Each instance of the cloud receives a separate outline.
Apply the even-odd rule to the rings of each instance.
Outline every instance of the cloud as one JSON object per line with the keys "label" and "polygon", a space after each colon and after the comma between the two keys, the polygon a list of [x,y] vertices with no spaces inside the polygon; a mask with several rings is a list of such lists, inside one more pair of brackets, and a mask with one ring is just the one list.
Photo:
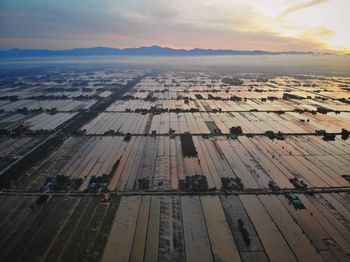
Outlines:
{"label": "cloud", "polygon": [[297,4],[294,5],[290,7],[281,13],[278,17],[280,19],[285,17],[289,15],[290,13],[314,6],[319,5],[328,1],[330,0],[311,0],[309,1]]}
{"label": "cloud", "polygon": [[[101,46],[127,47],[132,46],[158,45],[182,48],[192,48],[196,47],[232,49],[261,49],[279,51],[293,50],[306,51],[318,51],[325,47],[324,42],[335,36],[335,31],[322,24],[307,24],[317,21],[306,16],[300,23],[291,23],[290,18],[295,18],[299,13],[285,19],[278,19],[278,14],[285,16],[293,12],[326,2],[326,0],[308,1],[288,7],[288,3],[297,1],[293,0],[182,0],[173,1],[155,0],[56,0],[37,0],[33,1],[23,0],[0,0],[0,47],[62,48]],[[323,8],[328,15],[328,10],[322,5],[316,8]],[[312,13],[314,8],[304,10]],[[344,33],[340,40],[344,41]]]}
{"label": "cloud", "polygon": [[301,35],[301,36],[306,39],[315,39],[324,40],[328,40],[333,37],[334,34],[335,33],[330,30],[326,28],[322,27],[319,28],[306,30]]}

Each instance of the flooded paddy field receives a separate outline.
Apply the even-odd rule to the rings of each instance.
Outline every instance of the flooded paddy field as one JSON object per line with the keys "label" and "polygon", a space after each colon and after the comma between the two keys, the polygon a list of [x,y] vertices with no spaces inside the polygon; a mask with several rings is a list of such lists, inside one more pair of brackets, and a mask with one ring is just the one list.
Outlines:
{"label": "flooded paddy field", "polygon": [[26,121],[30,119],[31,117],[36,115],[35,113],[31,114],[13,113],[2,113],[0,116],[0,125],[1,129],[5,130],[8,129],[12,129],[17,127],[21,125]]}
{"label": "flooded paddy field", "polygon": [[34,75],[27,74],[10,76],[0,80],[1,87],[0,92],[0,97],[2,98],[2,102],[15,99],[23,100],[31,98],[40,99],[47,97],[54,98],[56,97],[61,98],[63,97],[71,99],[75,99],[83,97],[87,99],[100,95],[105,98],[110,93],[107,91],[112,91],[133,78],[138,74],[143,72],[132,71],[126,70],[110,71],[102,69],[100,70],[84,70],[65,69],[61,68],[60,70],[42,70]]}
{"label": "flooded paddy field", "polygon": [[113,133],[118,133],[125,134],[129,133],[138,134],[144,134],[146,125],[149,118],[149,115],[144,115],[132,113],[101,113],[89,123],[82,127],[82,131],[83,129],[86,134],[95,134],[99,135],[104,134],[108,132],[113,131]]}
{"label": "flooded paddy field", "polygon": [[[281,188],[295,188],[290,179],[296,178],[302,181],[310,188],[346,187],[350,184],[343,176],[349,173],[350,159],[349,142],[338,139],[334,141],[326,141],[316,136],[288,136],[284,141],[272,140],[263,136],[250,138],[242,136],[237,139],[232,139],[222,136],[207,138],[200,136],[193,136],[194,146],[197,152],[197,156],[186,156],[182,153],[180,136],[170,138],[166,136],[132,136],[127,142],[123,136],[75,136],[68,139],[44,161],[27,171],[26,183],[20,187],[30,189],[39,189],[47,178],[59,175],[83,179],[80,190],[86,189],[91,178],[109,175],[108,186],[110,190],[128,191],[133,190],[179,190],[179,181],[187,176],[202,175],[206,177],[209,189],[222,189],[222,178],[239,178],[244,189],[268,189],[271,180]],[[148,184],[146,188],[142,187],[142,180]]]}
{"label": "flooded paddy field", "polygon": [[[87,134],[101,135],[107,132],[139,134],[167,134],[172,133],[179,134],[187,132],[194,134],[209,134],[216,133],[229,134],[231,127],[240,126],[244,134],[261,134],[269,131],[296,134],[314,133],[320,130],[332,133],[339,133],[343,129],[349,130],[350,114],[349,97],[343,87],[350,81],[346,78],[336,78],[326,77],[321,81],[317,76],[293,77],[287,76],[267,78],[241,77],[232,78],[213,76],[203,73],[184,74],[178,73],[164,73],[154,77],[147,77],[142,80],[119,100],[117,100],[96,118],[82,128]],[[342,95],[332,96],[333,93]],[[321,94],[327,90],[328,94]],[[229,79],[225,81],[221,79]]]}
{"label": "flooded paddy field", "polygon": [[70,119],[74,117],[77,113],[54,113],[56,114],[41,113],[25,121],[24,125],[29,127],[28,128],[33,131],[40,130],[46,130],[51,131],[49,130],[54,130],[58,127],[63,124]]}
{"label": "flooded paddy field", "polygon": [[[348,261],[350,257],[350,139],[350,114],[349,77],[322,76],[232,75],[226,73],[129,71],[97,70],[89,72],[61,72],[30,78],[24,77],[1,81],[0,100],[0,168],[4,170],[41,142],[51,137],[59,139],[38,160],[20,167],[22,173],[0,195],[0,261]],[[76,121],[80,123],[69,129],[64,127]]]}
{"label": "flooded paddy field", "polygon": [[142,72],[121,71],[113,72],[109,72],[105,70],[81,71],[71,70],[54,71],[32,75],[24,75],[8,77],[0,80],[0,127],[11,129],[21,126],[28,127],[31,131],[46,130],[53,130],[74,116],[77,112],[88,111],[97,103],[101,100],[108,98],[111,94],[136,76],[140,75]]}
{"label": "flooded paddy field", "polygon": [[126,196],[118,197],[113,195],[108,203],[101,203],[98,196],[53,196],[40,202],[38,196],[0,196],[0,211],[2,218],[0,225],[0,231],[3,237],[0,242],[2,261],[74,261],[78,259],[88,261],[196,261],[200,258],[204,261],[282,261],[319,261],[347,261],[350,253],[350,221],[348,208],[350,195],[346,193],[333,193],[310,196],[300,195],[306,209],[295,209],[288,199],[282,195],[258,195],[252,194],[223,196]]}
{"label": "flooded paddy field", "polygon": [[[222,97],[225,93],[215,94],[221,99],[217,99],[206,96],[202,93],[192,96],[186,96],[188,101],[181,100],[181,96],[173,99],[164,99],[152,98],[156,101],[145,101],[145,97],[136,97],[136,99],[118,101],[111,105],[107,110],[108,111],[118,112],[131,111],[161,110],[176,111],[194,111],[223,112],[227,111],[229,112],[262,111],[269,111],[273,112],[280,111],[290,111],[303,110],[316,111],[318,107],[323,107],[332,110],[336,110],[349,112],[349,108],[346,104],[332,100],[328,100],[326,104],[322,99],[311,99],[305,98],[301,102],[295,99],[272,98],[268,99],[268,96],[264,97],[252,98],[245,97],[240,94],[239,98],[231,94],[227,97]],[[198,99],[199,94],[202,98]],[[346,98],[346,95],[341,96]],[[240,100],[238,101],[231,101],[233,100]]]}
{"label": "flooded paddy field", "polygon": [[41,131],[53,131],[69,120],[75,116],[79,112],[62,112],[58,113],[36,112],[25,112],[23,113],[5,113],[0,116],[0,129],[5,133],[9,134],[18,135],[22,132],[26,132],[28,135],[32,132]]}
{"label": "flooded paddy field", "polygon": [[70,137],[56,150],[45,159],[26,172],[26,176],[17,181],[17,187],[23,189],[36,190],[41,188],[44,184],[47,178],[63,175],[76,179],[82,179],[82,183],[79,189],[83,190],[87,188],[91,177],[97,177],[105,175],[109,175],[114,166],[120,159],[125,149],[126,145],[122,137]]}
{"label": "flooded paddy field", "polygon": [[4,168],[15,160],[19,158],[23,155],[35,145],[37,144],[45,138],[45,136],[30,137],[30,136],[15,137],[11,137],[1,136],[0,139],[0,168],[2,169]]}
{"label": "flooded paddy field", "polygon": [[1,255],[1,261],[75,261],[79,259],[86,261],[98,261],[103,253],[119,202],[119,197],[112,197],[108,204],[101,204],[98,197],[54,197],[44,200],[44,203],[38,203],[38,197],[23,196],[21,197],[11,197],[9,196],[0,198],[0,209],[2,219],[0,228],[2,237],[0,245]]}
{"label": "flooded paddy field", "polygon": [[[345,77],[320,79],[316,76],[295,77],[289,76],[266,78],[243,77],[230,79],[225,82],[225,78],[202,73],[163,73],[156,76],[145,77],[121,99],[114,102],[104,111],[81,128],[81,135],[96,136],[131,136],[121,157],[120,162],[108,186],[109,190],[140,190],[140,180],[146,180],[149,184],[146,190],[177,190],[179,181],[187,176],[202,175],[206,177],[208,188],[222,189],[222,178],[239,179],[245,189],[267,189],[271,181],[281,188],[295,188],[290,179],[298,179],[310,187],[346,187],[350,184],[343,176],[349,173],[349,146],[347,140],[342,140],[339,135],[332,141],[326,140],[321,134],[328,133],[339,133],[350,128],[350,117],[348,97],[337,98],[319,94],[326,90],[330,93],[343,90],[342,86],[350,80]],[[197,154],[193,156],[182,155],[179,135],[191,133]],[[273,133],[288,134],[282,139],[268,138],[268,132]],[[243,136],[232,137],[233,127],[240,127]]]}
{"label": "flooded paddy field", "polygon": [[[159,114],[145,113],[113,112],[104,112],[81,129],[88,134],[93,134],[100,135],[110,131],[123,134],[129,133],[134,134],[168,134],[173,131],[177,134],[188,132],[195,134],[210,134],[215,132],[229,135],[231,127],[240,126],[244,134],[262,134],[267,131],[280,132],[290,134],[296,134],[315,133],[316,130],[324,130],[331,133],[340,133],[342,129],[350,129],[350,112],[344,112],[338,115],[334,113],[330,113],[326,115],[318,114],[305,113],[301,115],[293,112],[287,112],[283,114],[262,112],[250,112],[210,113],[206,112],[186,113],[163,113]],[[215,128],[210,127],[210,123],[213,123]]]}
{"label": "flooded paddy field", "polygon": [[96,100],[92,99],[88,101],[68,100],[63,99],[61,100],[33,100],[26,99],[13,102],[9,102],[1,101],[0,106],[0,110],[7,112],[15,112],[25,109],[29,111],[40,110],[38,109],[47,110],[52,110],[54,109],[58,111],[68,112],[72,111],[76,111],[84,109],[89,109],[92,105],[96,103]]}

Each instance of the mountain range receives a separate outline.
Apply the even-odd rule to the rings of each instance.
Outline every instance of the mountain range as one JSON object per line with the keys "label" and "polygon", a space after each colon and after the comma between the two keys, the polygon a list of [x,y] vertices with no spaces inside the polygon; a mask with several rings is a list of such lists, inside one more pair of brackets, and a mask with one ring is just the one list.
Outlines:
{"label": "mountain range", "polygon": [[115,56],[191,56],[236,55],[269,55],[292,54],[315,54],[312,52],[299,52],[295,51],[281,52],[277,52],[257,50],[252,51],[246,50],[233,50],[211,49],[203,49],[197,48],[188,50],[184,49],[175,49],[166,47],[154,46],[147,46],[149,47],[127,48],[120,49],[120,48],[101,47],[85,48],[78,48],[63,50],[35,49],[20,49],[16,48],[7,50],[0,50],[0,58],[10,58],[33,57],[69,56],[92,56],[96,55]]}

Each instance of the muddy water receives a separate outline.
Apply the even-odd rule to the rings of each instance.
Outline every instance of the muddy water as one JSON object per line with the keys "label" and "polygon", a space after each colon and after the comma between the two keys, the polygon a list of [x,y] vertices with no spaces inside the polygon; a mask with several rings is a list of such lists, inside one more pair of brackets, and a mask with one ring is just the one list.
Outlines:
{"label": "muddy water", "polygon": [[128,161],[133,164],[129,173],[128,180],[126,186],[126,190],[132,190],[135,188],[137,188],[137,177],[138,171],[140,168],[141,163],[142,159],[143,153],[145,150],[146,137],[139,137],[141,138],[137,141],[136,142],[138,145],[137,149],[136,147],[135,150],[136,152],[133,158],[133,161]]}
{"label": "muddy water", "polygon": [[150,209],[148,227],[146,243],[144,262],[157,262],[158,260],[158,254],[159,236],[160,214],[160,197],[156,196],[152,196],[151,198]]}
{"label": "muddy water", "polygon": [[[108,188],[109,190],[113,190],[117,189],[117,186],[119,182],[122,175],[123,170],[126,164],[131,151],[132,151],[133,146],[135,141],[135,139],[133,136],[130,141],[128,143],[123,153],[119,164],[118,167],[109,183]],[[125,181],[124,180],[122,184],[125,185]]]}
{"label": "muddy water", "polygon": [[165,137],[159,137],[158,142],[157,158],[156,159],[154,177],[152,187],[152,189],[162,190],[166,189],[170,189],[170,180],[171,176],[170,169],[170,153],[169,155],[170,147],[170,139]]}
{"label": "muddy water", "polygon": [[296,256],[300,261],[308,261],[306,260],[315,261],[322,261],[321,256],[317,253],[316,249],[312,246],[307,238],[298,225],[294,221],[288,212],[283,206],[276,196],[262,195],[258,197],[263,204],[273,220],[276,224],[282,233],[291,248]]}
{"label": "muddy water", "polygon": [[177,153],[176,140],[174,139],[170,139],[169,143],[170,145],[170,185],[171,189],[178,189],[178,172],[177,157]]}
{"label": "muddy water", "polygon": [[309,212],[311,212],[316,219],[333,239],[337,242],[341,249],[343,249],[345,253],[350,254],[350,237],[349,233],[346,234],[346,229],[331,215],[327,209],[322,208],[317,205],[315,205],[313,199],[312,201],[307,197],[303,195],[298,195],[301,200]]}
{"label": "muddy water", "polygon": [[197,157],[185,157],[184,160],[184,165],[186,177],[188,174],[189,176],[198,175],[202,175],[202,171]]}
{"label": "muddy water", "polygon": [[306,209],[297,210],[294,206],[290,204],[288,199],[281,195],[277,196],[279,200],[288,211],[289,213],[294,219],[305,233],[317,250],[328,250],[326,243],[322,239],[329,239],[330,237],[321,225],[311,213],[311,212]]}
{"label": "muddy water", "polygon": [[144,260],[144,256],[147,233],[148,225],[150,203],[151,197],[149,196],[143,196],[142,199],[138,216],[134,238],[132,249],[130,257],[130,261],[135,261],[135,262],[139,261],[141,262]]}
{"label": "muddy water", "polygon": [[123,197],[121,201],[109,236],[108,241],[105,248],[102,260],[103,262],[107,262],[111,261],[116,262],[118,261],[123,262],[129,260],[131,250],[133,242],[135,229],[136,227],[141,197],[137,196],[138,197]]}
{"label": "muddy water", "polygon": [[[254,226],[251,222],[249,217],[244,208],[238,196],[231,195],[226,197],[221,197],[221,201],[232,233],[238,248],[240,252],[250,252],[248,253],[256,252],[260,252],[260,256],[261,258],[265,257],[265,260],[268,260],[263,247],[254,227]],[[238,224],[238,219],[240,219],[244,222],[244,226],[249,233],[250,243],[248,247],[245,242],[243,238],[243,234],[242,234]]]}
{"label": "muddy water", "polygon": [[242,144],[252,155],[263,168],[276,183],[278,185],[282,188],[293,188],[293,186],[289,181],[285,175],[274,165],[266,155],[262,152],[246,137],[239,137],[239,140]]}
{"label": "muddy water", "polygon": [[202,140],[202,138],[198,137],[193,137],[194,144],[198,153],[198,157],[203,174],[204,175],[206,176],[208,183],[208,187],[210,188],[214,187],[219,188],[221,187],[221,181],[216,171],[209,154],[207,151],[206,147]]}
{"label": "muddy water", "polygon": [[162,197],[160,204],[160,222],[159,245],[158,255],[159,257],[159,261],[184,261],[185,259],[184,239],[181,212],[181,203],[179,197]]}
{"label": "muddy water", "polygon": [[233,238],[228,224],[218,196],[202,196],[201,199],[202,206],[211,243],[213,253],[215,261],[241,261],[235,242]]}
{"label": "muddy water", "polygon": [[[266,172],[263,168],[255,159],[244,147],[239,141],[232,140],[228,143],[230,143],[230,149],[235,157],[235,159],[239,164],[243,170],[247,170],[250,174],[250,176],[246,175],[242,181],[246,180],[247,186],[253,188],[258,186],[255,184],[258,184],[260,188],[267,188],[270,178]],[[255,179],[256,183],[253,183]],[[237,173],[238,177],[240,175]]]}
{"label": "muddy water", "polygon": [[157,141],[157,137],[147,137],[145,146],[141,160],[141,162],[137,177],[141,179],[147,179],[152,180],[154,174],[155,164],[157,153],[157,146],[158,142]]}
{"label": "muddy water", "polygon": [[251,220],[254,225],[260,239],[268,256],[271,261],[297,261],[293,253],[289,247],[281,233],[273,221],[272,221],[264,207],[255,195],[242,195],[239,197]]}
{"label": "muddy water", "polygon": [[201,261],[213,261],[213,257],[210,244],[202,209],[201,202],[198,196],[185,196],[181,198],[181,206],[183,221],[184,232],[186,253],[186,261],[190,262]]}

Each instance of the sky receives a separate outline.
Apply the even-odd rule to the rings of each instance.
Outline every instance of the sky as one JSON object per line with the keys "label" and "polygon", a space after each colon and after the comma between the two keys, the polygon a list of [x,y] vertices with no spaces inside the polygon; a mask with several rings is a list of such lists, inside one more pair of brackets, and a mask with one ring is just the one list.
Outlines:
{"label": "sky", "polygon": [[79,47],[91,47],[100,46],[124,48],[157,45],[183,49],[200,48],[250,50],[291,51],[289,50],[340,53],[350,53],[350,0],[0,0],[0,49],[18,48],[53,49],[67,49]]}

